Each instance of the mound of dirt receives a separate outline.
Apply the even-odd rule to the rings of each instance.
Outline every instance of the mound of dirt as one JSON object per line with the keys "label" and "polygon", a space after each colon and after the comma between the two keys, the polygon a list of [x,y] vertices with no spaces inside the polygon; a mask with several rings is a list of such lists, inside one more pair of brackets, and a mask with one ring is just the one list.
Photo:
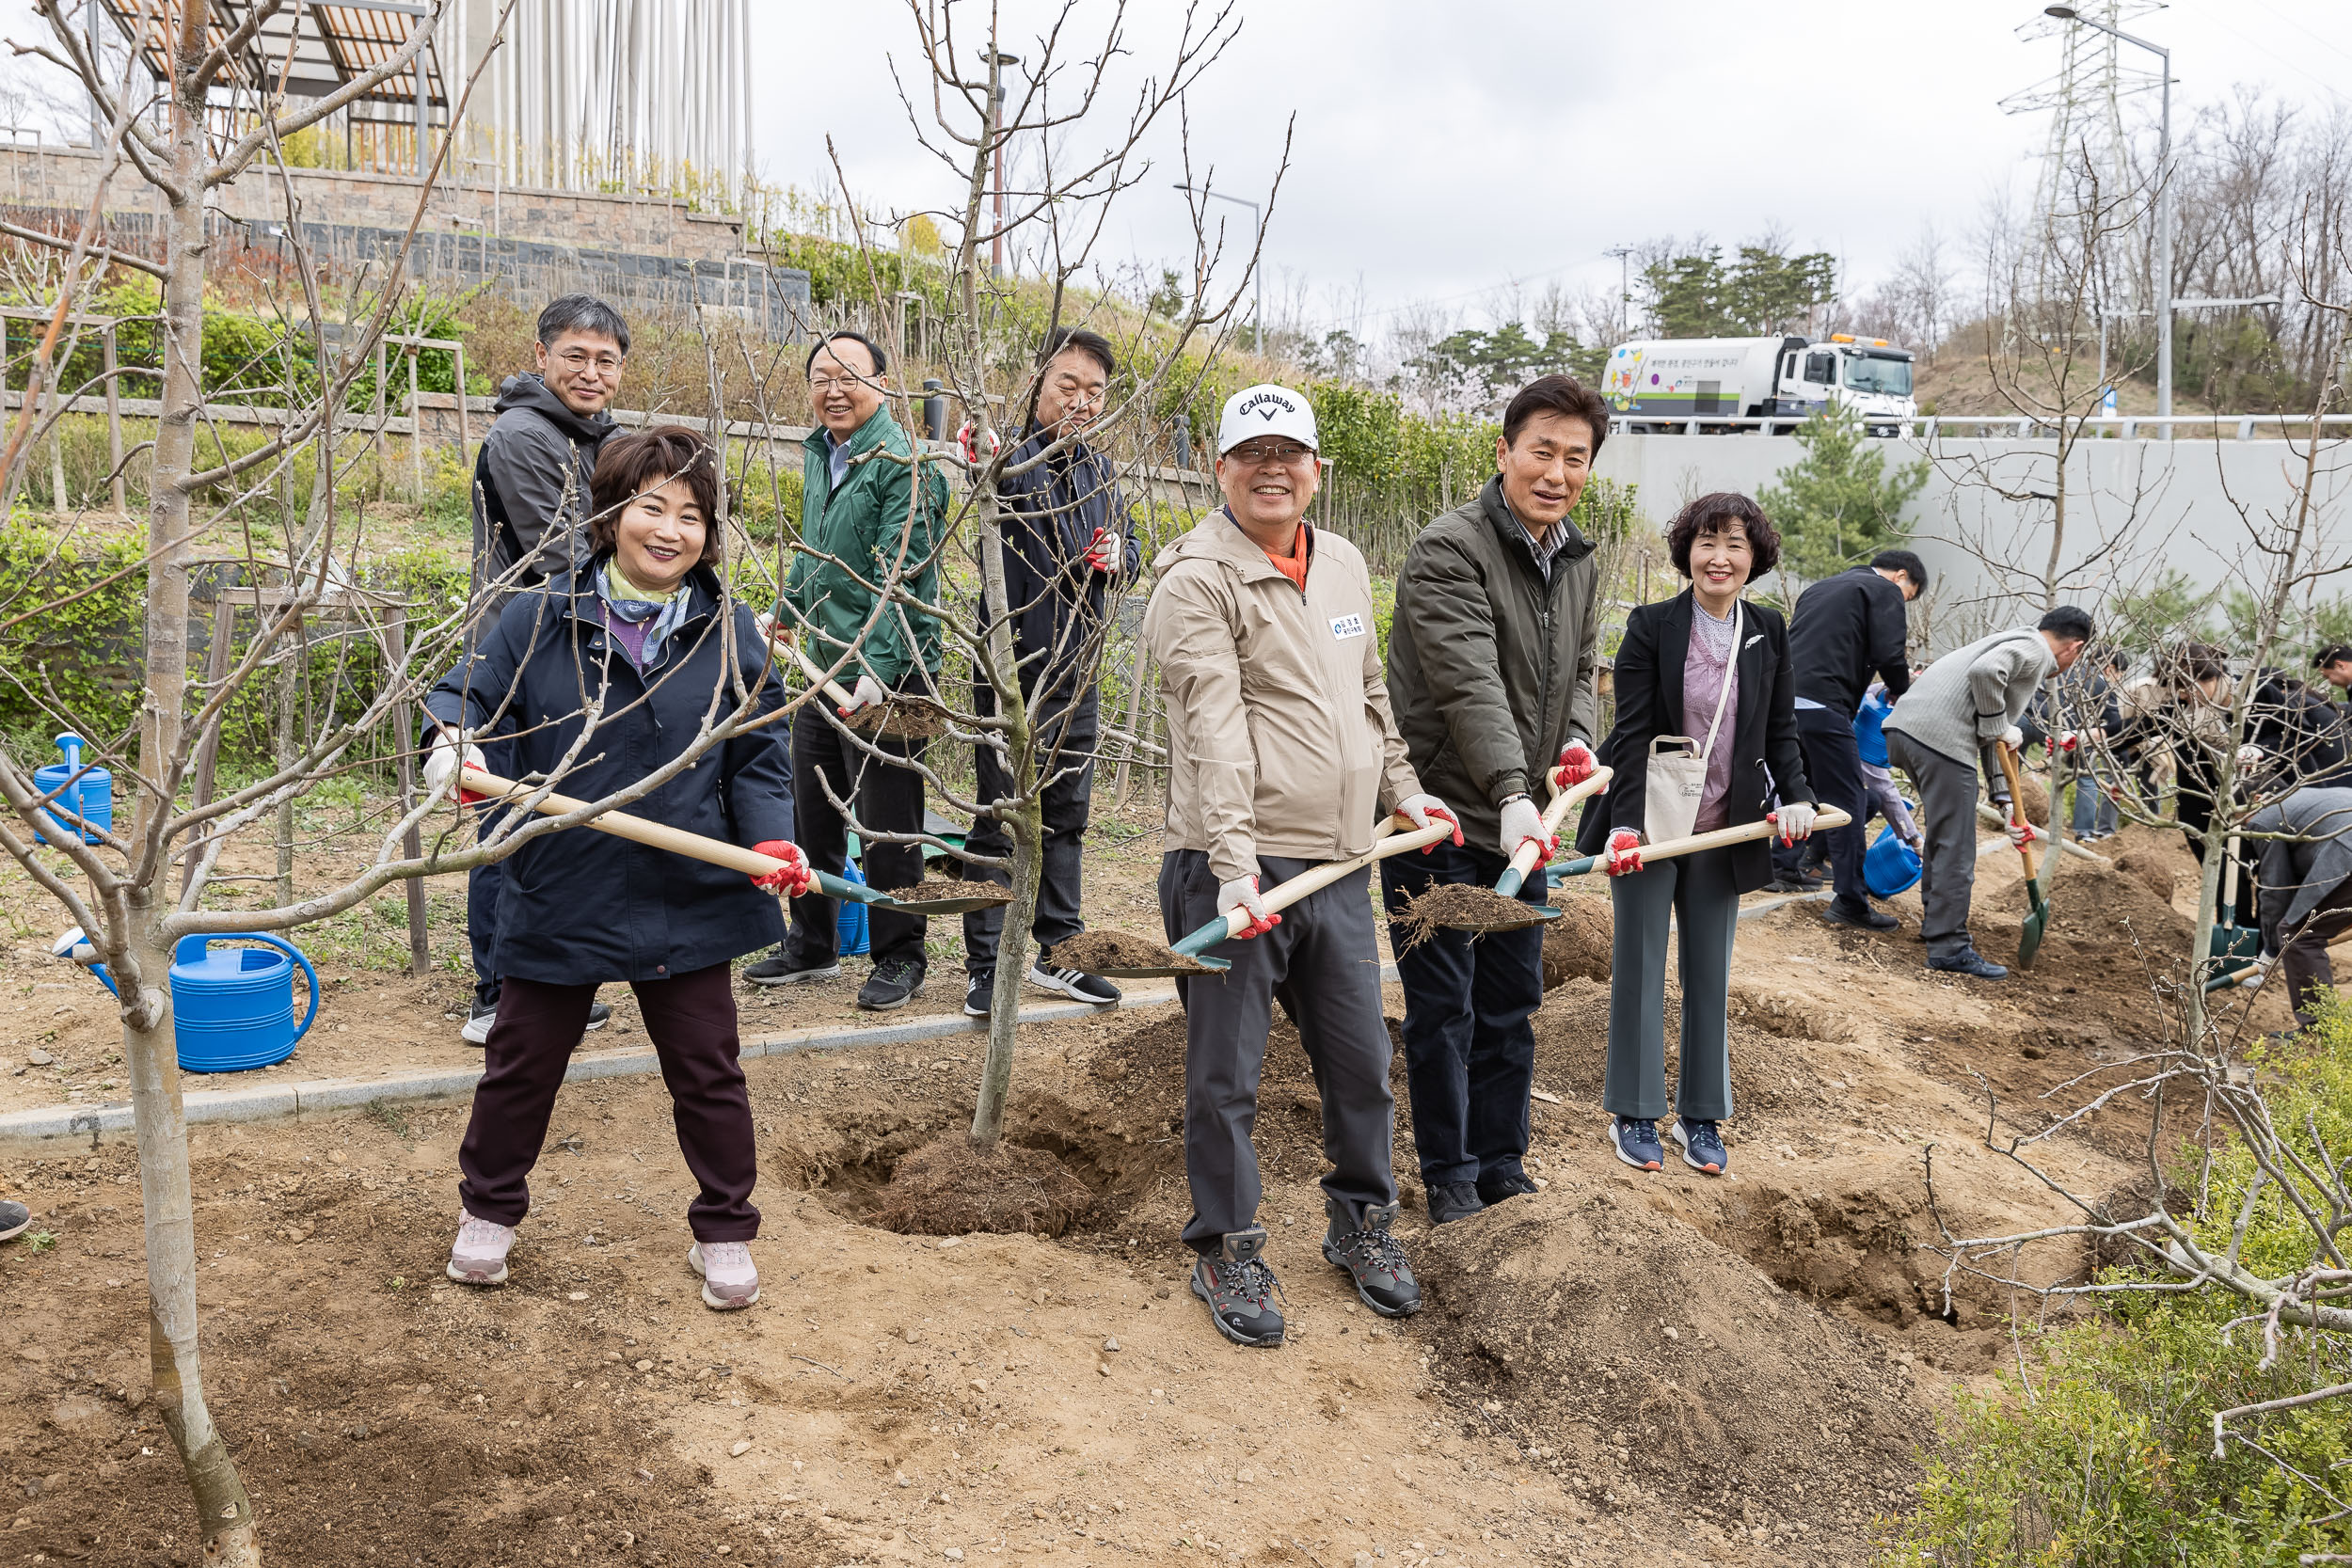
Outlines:
{"label": "mound of dirt", "polygon": [[1613,908],[1606,901],[1593,897],[1571,896],[1559,905],[1562,918],[1545,927],[1542,954],[1544,988],[1549,994],[1574,977],[1605,983],[1611,974],[1613,942]]}
{"label": "mound of dirt", "polygon": [[1931,1426],[1904,1373],[1859,1331],[1783,1292],[1745,1260],[1610,1181],[1566,1182],[1433,1231],[1418,1244],[1430,1262],[1420,1271],[1433,1308],[1413,1321],[1449,1393],[1470,1398],[1565,1483],[1602,1503],[1606,1478],[1632,1475],[1640,1490],[1737,1529],[1806,1519],[1805,1545],[1832,1554],[1808,1560],[1860,1560],[1867,1508],[1891,1512],[1906,1504],[1917,1476],[1916,1445]]}
{"label": "mound of dirt", "polygon": [[2169,905],[2176,891],[2177,874],[2169,858],[2151,848],[2137,848],[2116,857],[2115,867],[2117,872],[2138,880],[2158,899]]}
{"label": "mound of dirt", "polygon": [[879,1193],[868,1223],[905,1234],[944,1235],[1024,1232],[1058,1237],[1091,1212],[1094,1194],[1052,1153],[1002,1141],[985,1151],[958,1131],[914,1150],[897,1163],[888,1184]]}
{"label": "mound of dirt", "polygon": [[2040,775],[2030,771],[2021,772],[2019,792],[2027,820],[2037,826],[2046,826],[2049,821],[2049,800],[2047,788]]}
{"label": "mound of dirt", "polygon": [[1212,973],[1207,966],[1143,938],[1111,930],[1091,928],[1046,951],[1044,962],[1088,974],[1100,974],[1116,970],[1158,969],[1187,973]]}

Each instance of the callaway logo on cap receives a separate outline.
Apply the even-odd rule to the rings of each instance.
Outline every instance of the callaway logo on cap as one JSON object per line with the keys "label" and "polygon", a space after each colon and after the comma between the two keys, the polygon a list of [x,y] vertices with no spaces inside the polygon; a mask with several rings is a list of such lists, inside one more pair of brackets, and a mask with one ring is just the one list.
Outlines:
{"label": "callaway logo on cap", "polygon": [[1285,437],[1320,451],[1313,410],[1304,395],[1276,384],[1260,384],[1236,392],[1223,406],[1216,449],[1220,456],[1243,442],[1261,436]]}

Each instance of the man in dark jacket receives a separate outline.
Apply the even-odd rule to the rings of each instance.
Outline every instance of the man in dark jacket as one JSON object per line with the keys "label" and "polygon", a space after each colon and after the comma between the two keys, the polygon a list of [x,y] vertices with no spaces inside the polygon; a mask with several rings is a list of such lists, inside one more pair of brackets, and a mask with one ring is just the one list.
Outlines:
{"label": "man in dark jacket", "polygon": [[[493,423],[479,449],[474,475],[472,574],[477,640],[497,623],[498,610],[516,594],[565,573],[587,554],[590,483],[598,452],[615,426],[608,408],[618,388],[630,340],[626,322],[612,307],[593,295],[574,293],[551,301],[540,313],[536,332],[536,371],[510,377],[501,386]],[[475,996],[461,1036],[471,1044],[483,1044],[495,1020],[501,980],[493,956],[504,873],[502,862],[476,867],[468,878],[468,930],[476,976]],[[515,776],[505,749],[494,743],[485,747],[490,772]],[[609,1006],[593,1006],[588,1029],[598,1028],[610,1018]]]}
{"label": "man in dark jacket", "polygon": [[[1388,684],[1407,751],[1423,788],[1456,806],[1467,843],[1382,861],[1382,885],[1406,1006],[1403,1033],[1417,1149],[1433,1223],[1446,1223],[1535,1187],[1523,1169],[1534,1054],[1531,1017],[1542,1002],[1541,927],[1478,937],[1445,929],[1414,943],[1392,921],[1405,903],[1440,881],[1492,886],[1525,840],[1550,845],[1540,817],[1556,769],[1572,784],[1595,767],[1589,741],[1597,730],[1598,594],[1593,546],[1569,519],[1607,431],[1608,409],[1597,394],[1564,375],[1534,380],[1509,403],[1497,450],[1499,472],[1470,501],[1436,520],[1417,537],[1398,576]],[[1524,882],[1520,896],[1540,905],[1549,888],[1540,869]]]}
{"label": "man in dark jacket", "polygon": [[[1043,863],[1031,931],[1041,949],[1052,948],[1084,930],[1080,906],[1083,836],[1088,826],[1099,729],[1098,682],[1108,589],[1134,578],[1140,559],[1126,507],[1107,459],[1079,438],[1103,408],[1116,363],[1110,342],[1090,329],[1061,327],[1045,340],[1028,434],[1008,461],[1009,473],[1002,483],[1004,557],[1017,676],[1031,722],[1036,775],[1042,783]],[[988,1016],[1004,916],[1002,907],[964,915],[968,1016]],[[1041,952],[1026,973],[1028,982],[1083,1002],[1107,1006],[1120,1000],[1120,990],[1105,979],[1045,962]],[[1017,790],[1000,752],[985,744],[976,749],[977,798],[983,801],[1009,799]],[[979,817],[965,845],[974,853],[1009,857],[1011,837],[995,818]],[[983,678],[974,681],[976,712],[994,714],[994,689]],[[980,637],[986,641],[997,610],[984,595]],[[990,879],[1009,884],[1009,871],[991,871]]]}
{"label": "man in dark jacket", "polygon": [[2259,917],[2264,956],[2282,967],[2289,1003],[2298,1022],[2307,1027],[2314,1021],[2313,1004],[2320,988],[2333,988],[2328,947],[2352,930],[2352,788],[2303,788],[2253,813],[2245,825],[2249,834],[2279,834],[2262,842],[2257,878]]}
{"label": "man in dark jacket", "polygon": [[[1898,921],[1871,907],[1863,870],[1867,786],[1852,725],[1863,695],[1875,675],[1884,682],[1889,699],[1899,699],[1910,685],[1905,605],[1926,588],[1929,572],[1917,554],[1896,548],[1806,588],[1797,601],[1788,636],[1797,722],[1806,772],[1820,806],[1844,809],[1852,821],[1825,834],[1836,891],[1825,915],[1834,924],[1878,929],[1893,928]],[[1802,842],[1774,847],[1776,889],[1809,892],[1813,884],[1802,869],[1808,847]]]}

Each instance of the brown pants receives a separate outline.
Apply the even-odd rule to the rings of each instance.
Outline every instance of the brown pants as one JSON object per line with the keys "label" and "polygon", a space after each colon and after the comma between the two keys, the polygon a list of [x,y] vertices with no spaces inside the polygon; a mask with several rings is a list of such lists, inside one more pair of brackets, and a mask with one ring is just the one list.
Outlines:
{"label": "brown pants", "polygon": [[[723,963],[670,979],[632,985],[672,1099],[679,1148],[701,1190],[687,1211],[691,1231],[699,1242],[742,1242],[756,1237],[761,1213],[749,1200],[756,1180],[755,1129],[742,1069],[729,964]],[[461,1201],[472,1216],[508,1226],[518,1225],[531,1208],[527,1178],[542,1148],[566,1063],[582,1037],[597,986],[548,984],[506,976],[495,1022],[485,1044],[486,1071],[476,1091],[469,1124],[459,1152]]]}
{"label": "brown pants", "polygon": [[2328,892],[2282,945],[2280,963],[2296,1022],[2307,1027],[2314,1022],[2312,993],[2318,988],[2332,988],[2332,971],[2327,949],[2352,928],[2352,879]]}

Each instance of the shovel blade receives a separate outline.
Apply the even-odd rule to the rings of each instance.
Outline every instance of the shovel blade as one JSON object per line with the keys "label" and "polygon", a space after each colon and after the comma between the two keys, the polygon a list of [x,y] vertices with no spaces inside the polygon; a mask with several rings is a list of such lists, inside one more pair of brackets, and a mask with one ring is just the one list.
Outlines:
{"label": "shovel blade", "polygon": [[2030,968],[2042,943],[2049,915],[2049,908],[2035,883],[2028,882],[2031,909],[2022,927],[2017,963],[2021,970]]}
{"label": "shovel blade", "polygon": [[928,917],[954,915],[1009,905],[1011,895],[1003,893],[977,893],[968,896],[915,901],[893,896],[887,906],[906,913]]}
{"label": "shovel blade", "polygon": [[1195,976],[1207,973],[1221,973],[1232,968],[1231,960],[1210,957],[1200,957],[1192,959],[1187,967],[1117,966],[1101,967],[1091,972],[1104,978],[1129,979]]}

